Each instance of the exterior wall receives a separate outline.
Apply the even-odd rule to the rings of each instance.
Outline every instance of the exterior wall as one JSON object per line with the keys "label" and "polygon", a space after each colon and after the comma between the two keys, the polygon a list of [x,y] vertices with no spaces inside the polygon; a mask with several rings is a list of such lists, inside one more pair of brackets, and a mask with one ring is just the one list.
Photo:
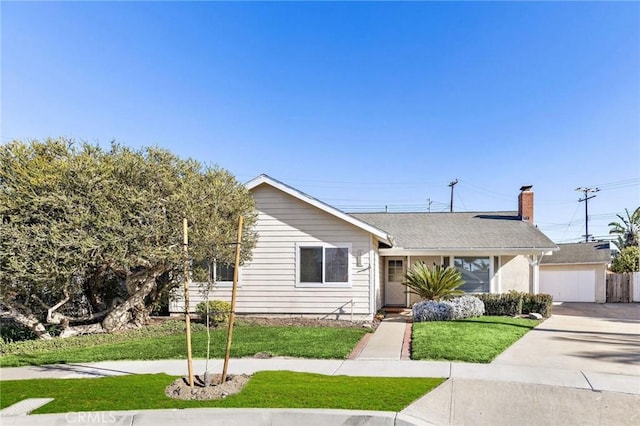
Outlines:
{"label": "exterior wall", "polygon": [[501,258],[501,267],[499,272],[500,276],[500,293],[505,293],[510,290],[514,290],[529,293],[531,289],[531,282],[532,278],[531,269],[528,259],[524,255],[510,256],[503,255]]}
{"label": "exterior wall", "polygon": [[[530,292],[532,283],[532,276],[530,264],[526,256],[522,255],[512,256],[514,255],[485,255],[491,257],[492,265],[493,275],[491,278],[491,293],[505,293],[511,290],[526,292]],[[409,256],[411,265],[423,260],[428,265],[436,264],[441,265],[444,259],[440,256]],[[410,293],[408,307],[421,300],[418,296]],[[386,282],[386,272],[382,266],[382,271],[381,280],[383,287]],[[446,255],[449,259],[449,264],[452,264],[454,256]],[[381,264],[385,265],[384,257],[382,257]],[[495,270],[495,265],[499,265],[499,269]],[[407,262],[407,256],[404,256],[405,262]],[[499,258],[499,262],[495,261]]]}
{"label": "exterior wall", "polygon": [[594,271],[595,275],[595,303],[606,303],[606,273],[607,269],[605,264],[599,264],[595,265],[587,264],[568,264],[556,265],[542,264],[540,267],[540,271]]}
{"label": "exterior wall", "polygon": [[[371,234],[268,185],[261,185],[252,190],[258,212],[257,230],[258,238],[252,259],[240,269],[236,306],[236,312],[242,314],[309,315],[324,318],[350,319],[352,314],[355,320],[373,317],[375,299],[371,293],[371,280],[375,273],[376,249],[373,245]],[[296,245],[300,243],[351,244],[349,260],[350,285],[346,287],[328,286],[296,287]],[[193,311],[198,302],[205,299],[198,283],[193,283],[190,294],[190,307]],[[231,301],[231,288],[217,286],[208,298]],[[183,312],[184,304],[177,299],[171,306],[173,312]],[[361,266],[357,266],[357,255],[360,254]]]}

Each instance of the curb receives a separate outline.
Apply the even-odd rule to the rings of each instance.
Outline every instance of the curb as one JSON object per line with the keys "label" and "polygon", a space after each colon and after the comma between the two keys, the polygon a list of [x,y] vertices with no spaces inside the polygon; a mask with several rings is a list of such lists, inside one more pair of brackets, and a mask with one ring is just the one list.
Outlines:
{"label": "curb", "polygon": [[321,425],[333,425],[390,426],[412,426],[425,425],[424,421],[398,412],[351,410],[319,409],[260,409],[198,408],[190,409],[134,410],[130,411],[90,412],[47,414],[13,417],[2,417],[2,424],[16,426],[43,426],[52,424],[101,423],[126,424],[140,426],[162,426],[166,425],[198,423],[219,426],[233,424],[241,424],[261,426],[277,425],[282,426],[297,426],[302,424]]}

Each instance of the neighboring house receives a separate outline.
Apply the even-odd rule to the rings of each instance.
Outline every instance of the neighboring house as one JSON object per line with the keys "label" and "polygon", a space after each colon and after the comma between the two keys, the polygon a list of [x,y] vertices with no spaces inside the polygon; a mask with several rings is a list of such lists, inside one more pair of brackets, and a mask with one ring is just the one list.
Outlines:
{"label": "neighboring house", "polygon": [[549,257],[543,257],[540,267],[540,292],[553,295],[554,301],[577,302],[593,302],[604,303],[606,299],[606,273],[611,260],[610,242],[589,242],[587,243],[559,244],[559,250]]}
{"label": "neighboring house", "polygon": [[[462,289],[471,292],[503,293],[511,289],[538,293],[538,261],[558,247],[533,225],[533,193],[530,187],[523,187],[518,198],[519,212],[447,213],[370,213],[348,214],[268,176],[262,175],[245,184],[255,198],[258,217],[256,228],[258,238],[251,260],[240,268],[236,312],[246,314],[294,315],[349,319],[371,319],[377,310],[385,306],[408,307],[417,299],[406,293],[402,281],[408,266],[418,261],[455,266],[461,271],[466,282]],[[233,267],[221,266],[217,276],[218,282],[209,299],[230,300]],[[203,298],[198,283],[191,286],[191,310]],[[177,296],[171,301],[170,312],[183,312],[185,306]]]}

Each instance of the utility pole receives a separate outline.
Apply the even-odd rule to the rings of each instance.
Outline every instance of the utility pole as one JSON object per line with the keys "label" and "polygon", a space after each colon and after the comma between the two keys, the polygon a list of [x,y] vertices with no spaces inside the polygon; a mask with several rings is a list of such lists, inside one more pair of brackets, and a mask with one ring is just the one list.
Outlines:
{"label": "utility pole", "polygon": [[431,205],[433,202],[429,197],[427,200],[427,205],[428,211],[430,214],[431,210]]}
{"label": "utility pole", "polygon": [[599,191],[599,188],[578,187],[574,190],[578,191],[583,192],[585,198],[579,199],[579,202],[585,202],[585,242],[589,242],[588,219],[588,200],[596,197],[596,195],[589,196],[590,193],[594,193]]}
{"label": "utility pole", "polygon": [[453,180],[455,181],[450,182],[450,184],[448,185],[451,189],[450,204],[450,212],[453,212],[453,202],[454,186],[458,183],[458,179]]}

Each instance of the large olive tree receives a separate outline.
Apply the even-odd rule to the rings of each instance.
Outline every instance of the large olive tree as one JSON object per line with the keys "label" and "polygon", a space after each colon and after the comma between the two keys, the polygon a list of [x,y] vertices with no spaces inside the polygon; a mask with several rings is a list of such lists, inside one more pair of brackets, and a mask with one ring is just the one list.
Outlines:
{"label": "large olive tree", "polygon": [[256,238],[253,228],[256,218],[253,200],[247,189],[225,170],[204,165],[194,160],[184,160],[160,148],[131,149],[114,143],[110,149],[58,139],[26,142],[15,141],[0,146],[0,306],[4,314],[27,326],[43,338],[49,338],[42,323],[60,324],[64,327],[63,336],[89,332],[113,331],[146,323],[152,306],[182,281],[182,218],[187,217],[190,228],[190,248],[193,258],[232,262],[238,216],[245,216],[241,259],[248,260]]}

